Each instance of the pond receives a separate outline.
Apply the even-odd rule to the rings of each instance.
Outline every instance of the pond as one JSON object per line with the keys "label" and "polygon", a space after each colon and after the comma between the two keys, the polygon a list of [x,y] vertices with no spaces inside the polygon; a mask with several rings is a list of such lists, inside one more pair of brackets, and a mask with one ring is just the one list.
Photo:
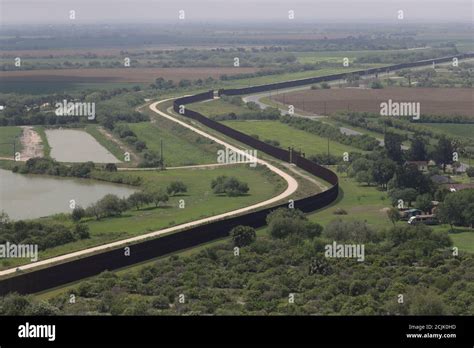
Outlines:
{"label": "pond", "polygon": [[134,188],[128,186],[86,179],[70,178],[62,178],[50,176],[36,175],[25,175],[11,172],[0,168],[0,211],[3,210],[13,219],[22,219],[42,217],[63,212],[71,212],[69,205],[70,200],[74,199],[77,205],[85,207],[98,200],[107,194],[111,193],[121,197],[126,197],[136,191]]}
{"label": "pond", "polygon": [[48,142],[51,148],[50,156],[54,159],[60,162],[84,162],[91,161],[97,163],[119,163],[120,161],[111,153],[105,148],[93,137],[88,133],[86,131],[73,129],[56,129],[52,130],[45,130]]}

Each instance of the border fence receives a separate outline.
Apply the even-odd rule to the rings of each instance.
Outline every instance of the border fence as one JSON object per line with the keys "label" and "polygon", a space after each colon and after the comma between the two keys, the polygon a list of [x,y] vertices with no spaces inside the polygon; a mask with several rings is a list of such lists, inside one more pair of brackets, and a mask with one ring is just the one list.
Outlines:
{"label": "border fence", "polygon": [[[114,270],[145,261],[174,252],[182,250],[228,236],[231,229],[239,225],[245,225],[257,228],[266,225],[266,217],[271,211],[283,207],[288,207],[287,202],[276,206],[237,216],[215,221],[152,239],[129,245],[130,251],[129,256],[125,256],[123,247],[106,251],[96,254],[58,264],[45,268],[17,274],[8,278],[0,280],[0,295],[4,295],[10,292],[17,292],[22,294],[33,293],[56,287],[88,277],[96,275],[107,270]],[[311,161],[294,152],[290,155],[289,151],[271,145],[208,118],[197,112],[184,108],[183,116],[193,119],[204,125],[244,144],[285,162],[291,162],[300,168],[330,183],[331,187],[325,191],[294,201],[294,208],[307,213],[326,207],[336,200],[339,194],[338,177],[334,172]],[[242,95],[300,86],[321,82],[343,79],[347,74],[343,73],[325,76],[236,89],[223,89],[218,91],[218,95]],[[350,74],[372,74],[438,63],[447,62],[456,58],[460,59],[474,57],[474,53],[465,53],[460,55],[401,64],[352,72]],[[180,114],[180,106],[214,98],[214,91],[207,92],[176,99],[173,104],[174,110]]]}

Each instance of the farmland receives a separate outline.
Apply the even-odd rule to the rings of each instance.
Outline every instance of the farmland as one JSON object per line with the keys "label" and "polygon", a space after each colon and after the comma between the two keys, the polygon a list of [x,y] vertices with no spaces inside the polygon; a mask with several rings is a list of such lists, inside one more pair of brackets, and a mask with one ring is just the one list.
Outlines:
{"label": "farmland", "polygon": [[443,132],[450,135],[454,137],[468,138],[472,140],[474,136],[474,124],[460,124],[438,123],[424,123],[423,126],[434,129],[438,131]]}
{"label": "farmland", "polygon": [[421,114],[434,115],[461,115],[474,117],[472,102],[474,94],[473,89],[461,88],[411,88],[389,87],[390,88],[376,89],[347,88],[324,90],[305,90],[291,93],[279,94],[273,98],[279,102],[293,105],[297,108],[309,112],[317,114],[330,114],[349,111],[362,112],[380,113],[380,103],[386,102],[390,99],[395,102],[419,102]]}
{"label": "farmland", "polygon": [[252,73],[258,70],[254,68],[248,68],[242,67],[237,69],[231,67],[227,68],[121,68],[99,69],[90,68],[82,69],[35,70],[5,71],[0,71],[0,80],[3,82],[21,82],[25,81],[37,83],[47,82],[70,83],[148,83],[154,82],[156,78],[161,77],[167,80],[179,81],[183,79],[194,80],[201,79],[205,79],[209,77],[218,78],[223,75],[232,75],[244,73]]}

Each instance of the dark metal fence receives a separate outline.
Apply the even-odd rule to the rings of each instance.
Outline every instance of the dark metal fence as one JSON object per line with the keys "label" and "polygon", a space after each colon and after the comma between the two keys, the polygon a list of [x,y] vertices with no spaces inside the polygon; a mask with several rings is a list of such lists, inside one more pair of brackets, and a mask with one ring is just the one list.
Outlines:
{"label": "dark metal fence", "polygon": [[[266,222],[266,216],[273,210],[288,205],[285,203],[278,206],[264,209],[239,216],[220,220],[156,238],[129,245],[131,255],[125,256],[124,248],[109,250],[93,255],[25,273],[20,272],[14,276],[0,281],[0,295],[4,295],[10,292],[31,293],[42,291],[98,274],[106,270],[114,270],[192,247],[227,236],[232,228],[239,225],[247,225],[256,228],[264,226]],[[326,191],[295,201],[294,206],[304,212],[310,212],[326,207],[337,199],[338,193],[338,179],[335,173],[293,152],[291,161],[308,172],[329,182],[332,186]],[[286,162],[290,162],[290,155],[289,151],[273,146],[210,119],[194,111],[184,108],[184,116],[194,119],[204,125],[256,149]],[[239,95],[305,85],[319,82],[337,80],[343,78],[348,74],[337,74],[326,76],[237,89],[219,90],[219,95]],[[450,61],[455,57],[460,59],[474,57],[473,53],[416,62],[393,65],[388,67],[370,69],[351,73],[354,74],[369,74],[380,73],[388,71]],[[213,98],[213,91],[177,99],[174,103],[174,110],[179,113],[180,106]]]}

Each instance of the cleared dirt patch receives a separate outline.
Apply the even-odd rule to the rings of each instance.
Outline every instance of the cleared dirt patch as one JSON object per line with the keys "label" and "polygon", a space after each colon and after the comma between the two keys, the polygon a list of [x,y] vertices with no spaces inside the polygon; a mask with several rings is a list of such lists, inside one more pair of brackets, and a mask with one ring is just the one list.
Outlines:
{"label": "cleared dirt patch", "polygon": [[386,102],[390,99],[394,102],[419,102],[421,114],[430,115],[461,115],[474,117],[474,89],[464,88],[414,88],[392,87],[394,88],[374,89],[344,88],[340,89],[316,90],[304,90],[292,93],[280,94],[272,98],[279,102],[294,105],[295,108],[316,114],[332,114],[342,111],[371,112],[376,113],[380,113],[380,103]]}
{"label": "cleared dirt patch", "polygon": [[111,82],[150,83],[161,77],[167,80],[172,80],[176,82],[183,79],[194,80],[200,79],[205,79],[209,77],[218,78],[222,75],[233,75],[256,72],[258,68],[244,68],[246,67],[234,68],[231,67],[227,68],[113,68],[107,69],[103,68],[93,69],[72,69],[17,71],[10,71],[0,72],[0,82],[59,82],[82,83],[106,83]]}
{"label": "cleared dirt patch", "polygon": [[22,131],[23,129],[22,135],[20,139],[22,146],[22,150],[20,156],[21,161],[26,161],[31,158],[38,157],[44,157],[42,141],[40,135],[30,126],[22,126]]}

